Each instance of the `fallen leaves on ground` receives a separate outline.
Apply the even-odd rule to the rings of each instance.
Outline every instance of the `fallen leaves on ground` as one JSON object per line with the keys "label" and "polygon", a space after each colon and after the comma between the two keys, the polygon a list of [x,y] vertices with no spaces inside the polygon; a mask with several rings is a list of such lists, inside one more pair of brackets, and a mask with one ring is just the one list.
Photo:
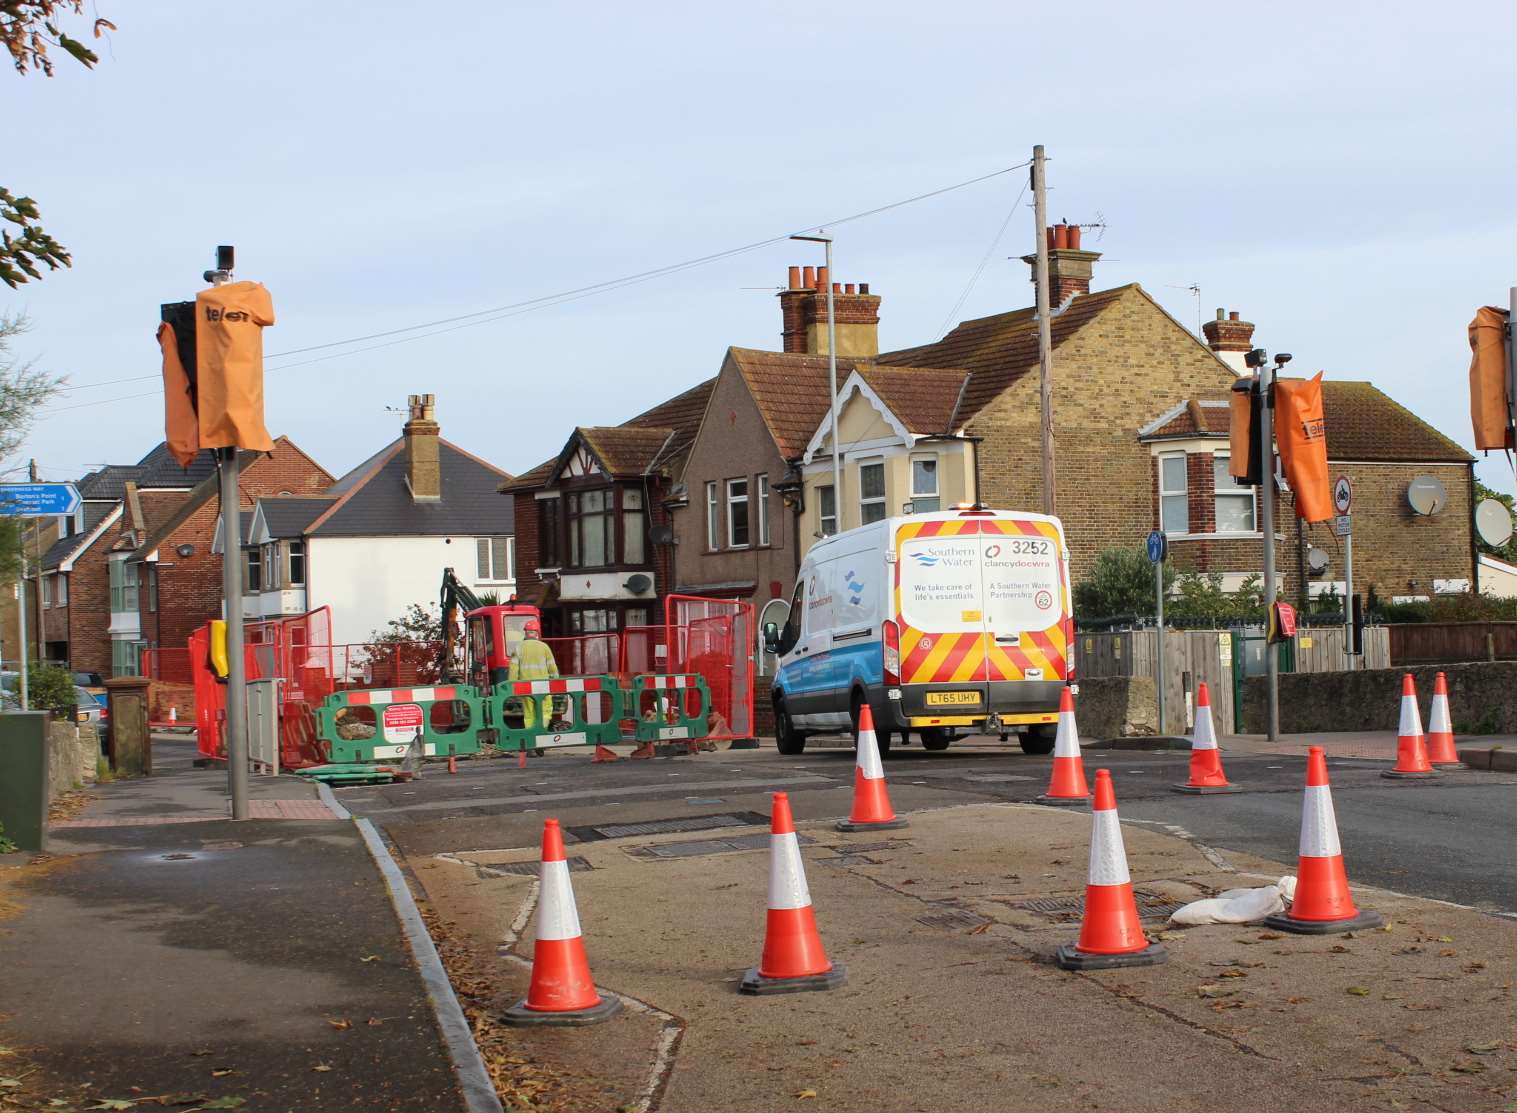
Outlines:
{"label": "fallen leaves on ground", "polygon": [[1233,995],[1237,990],[1217,984],[1204,984],[1197,987],[1197,995],[1204,998],[1220,998]]}
{"label": "fallen leaves on ground", "polygon": [[352,1026],[352,1021],[344,1018],[333,1018],[326,1018],[328,1024],[333,1028],[340,1031],[349,1030]]}
{"label": "fallen leaves on ground", "polygon": [[1365,997],[1370,996],[1370,989],[1360,986],[1351,986],[1346,989],[1347,994],[1356,996]]}
{"label": "fallen leaves on ground", "polygon": [[794,1094],[795,1098],[801,1100],[816,1099],[818,1095],[816,1090],[810,1089],[802,1089]]}
{"label": "fallen leaves on ground", "polygon": [[312,1067],[312,1071],[320,1073],[330,1072],[334,1069],[331,1065],[322,1063],[324,1064],[317,1064]]}

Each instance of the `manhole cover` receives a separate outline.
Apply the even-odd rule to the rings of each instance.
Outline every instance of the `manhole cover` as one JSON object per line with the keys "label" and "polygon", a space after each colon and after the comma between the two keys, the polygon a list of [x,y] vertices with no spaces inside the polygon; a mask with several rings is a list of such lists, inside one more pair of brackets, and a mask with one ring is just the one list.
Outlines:
{"label": "manhole cover", "polygon": [[[630,848],[627,852],[635,857],[653,859],[670,859],[765,849],[769,848],[771,836],[766,832],[749,835],[688,841]],[[798,834],[798,842],[803,845],[813,843],[812,838]]]}
{"label": "manhole cover", "polygon": [[[1084,897],[1051,898],[1034,898],[1012,904],[1011,907],[1061,920],[1078,920],[1084,915]],[[1134,893],[1140,918],[1167,918],[1182,905],[1161,895],[1135,889]]]}
{"label": "manhole cover", "polygon": [[946,909],[946,910],[917,917],[916,921],[926,926],[957,930],[977,927],[990,922],[988,918],[963,909]]}
{"label": "manhole cover", "polygon": [[703,831],[722,828],[769,824],[769,817],[752,811],[698,816],[677,817],[633,823],[572,827],[567,829],[580,841],[590,841],[670,833]]}
{"label": "manhole cover", "polygon": [[[509,875],[536,876],[540,869],[540,863],[529,861],[516,863],[502,863],[476,867],[481,876],[502,876]],[[592,868],[586,859],[579,856],[567,858],[568,869],[572,872],[582,872]]]}

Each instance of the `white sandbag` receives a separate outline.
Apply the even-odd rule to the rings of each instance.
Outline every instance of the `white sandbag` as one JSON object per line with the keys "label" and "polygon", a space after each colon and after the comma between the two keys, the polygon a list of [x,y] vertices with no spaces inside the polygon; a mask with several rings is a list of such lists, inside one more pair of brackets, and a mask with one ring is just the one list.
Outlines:
{"label": "white sandbag", "polygon": [[1172,913],[1169,923],[1181,926],[1226,923],[1250,923],[1259,921],[1270,915],[1283,911],[1294,894],[1296,878],[1286,875],[1274,884],[1256,888],[1227,890],[1217,896],[1189,903]]}

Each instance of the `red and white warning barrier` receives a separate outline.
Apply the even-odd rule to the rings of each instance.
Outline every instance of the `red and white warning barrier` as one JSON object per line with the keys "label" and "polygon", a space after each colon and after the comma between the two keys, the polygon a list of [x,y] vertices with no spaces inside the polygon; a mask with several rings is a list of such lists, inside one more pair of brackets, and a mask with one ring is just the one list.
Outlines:
{"label": "red and white warning barrier", "polygon": [[458,698],[457,688],[452,686],[384,690],[380,689],[362,690],[354,690],[347,693],[347,701],[349,705],[355,706],[451,700]]}
{"label": "red and white warning barrier", "polygon": [[510,694],[519,696],[528,695],[551,695],[588,692],[597,692],[602,690],[602,680],[596,676],[582,678],[565,678],[510,682]]}

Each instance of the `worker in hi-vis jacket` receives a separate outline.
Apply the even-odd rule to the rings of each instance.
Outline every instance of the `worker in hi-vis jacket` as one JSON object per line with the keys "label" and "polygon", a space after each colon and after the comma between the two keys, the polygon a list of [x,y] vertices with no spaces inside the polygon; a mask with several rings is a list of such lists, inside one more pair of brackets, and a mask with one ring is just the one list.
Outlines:
{"label": "worker in hi-vis jacket", "polygon": [[[559,673],[552,650],[541,640],[540,620],[533,618],[526,621],[523,628],[523,639],[512,656],[509,668],[509,681],[529,681],[555,679]],[[523,728],[533,729],[538,718],[533,705],[540,705],[542,722],[547,725],[552,723],[554,696],[544,695],[540,697],[522,696]]]}

